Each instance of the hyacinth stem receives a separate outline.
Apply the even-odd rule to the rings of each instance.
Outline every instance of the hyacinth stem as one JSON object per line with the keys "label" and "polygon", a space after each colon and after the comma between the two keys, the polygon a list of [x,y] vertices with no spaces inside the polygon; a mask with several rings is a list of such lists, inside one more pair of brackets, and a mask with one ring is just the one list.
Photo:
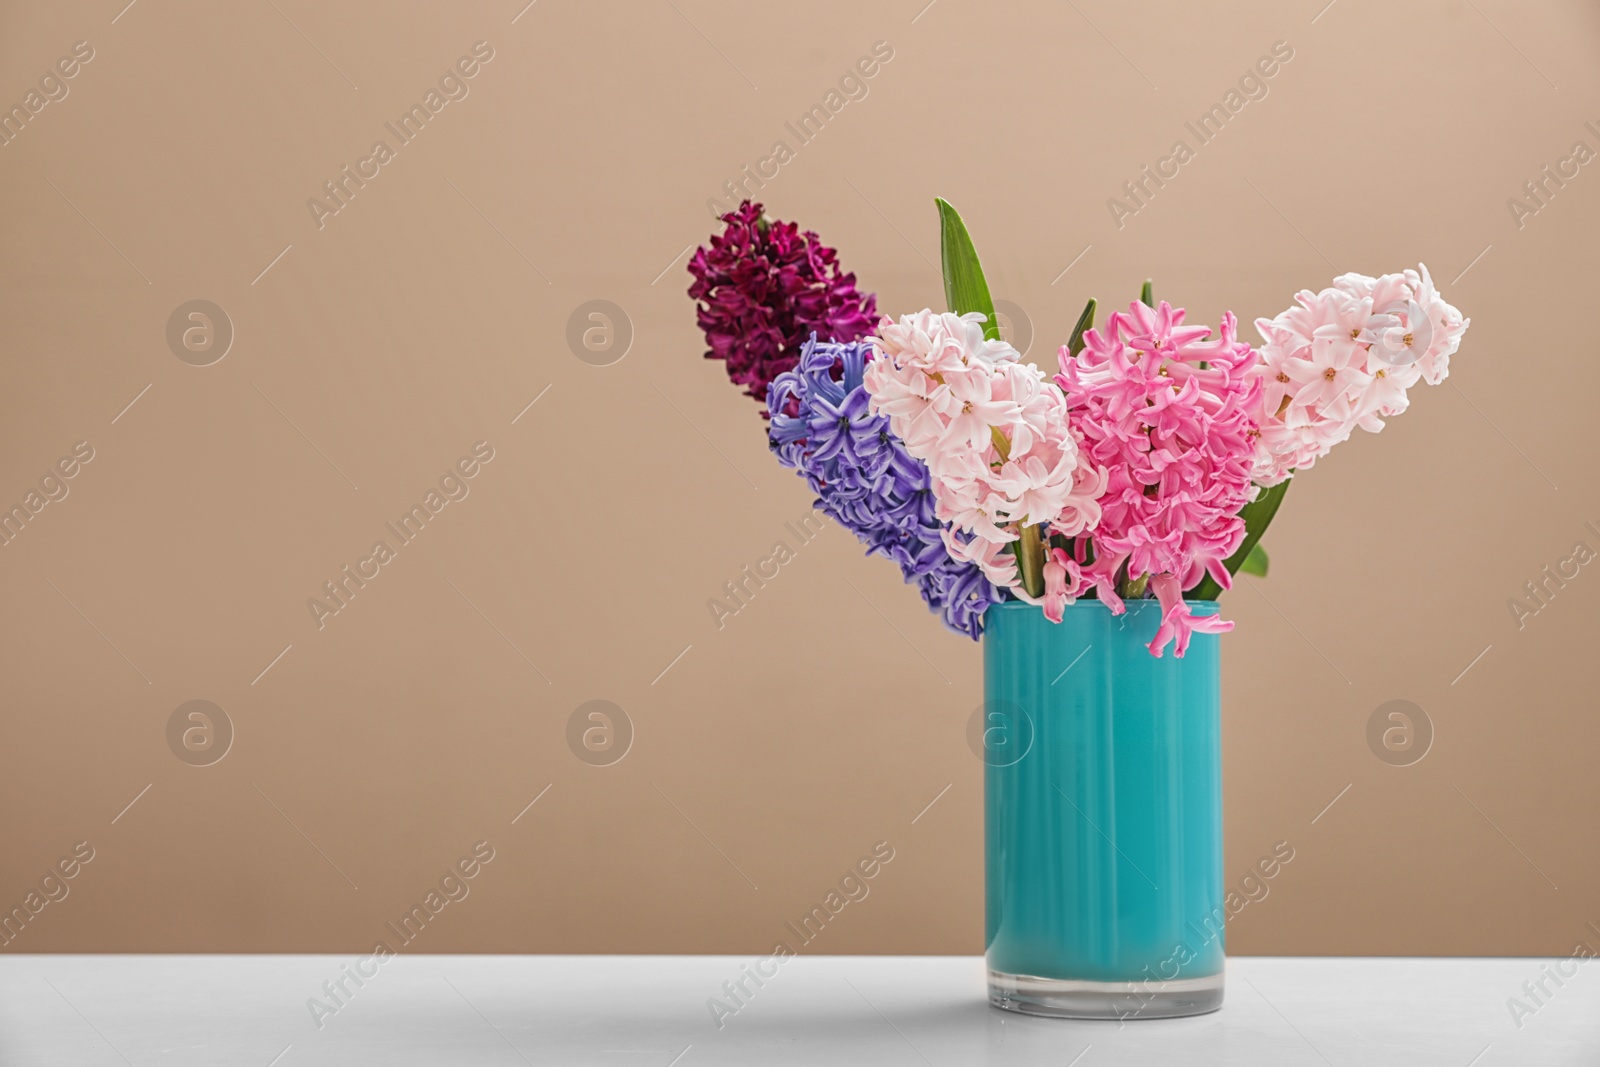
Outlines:
{"label": "hyacinth stem", "polygon": [[1012,545],[1018,561],[1019,574],[1023,588],[1032,597],[1042,597],[1044,593],[1043,565],[1044,559],[1043,542],[1038,525],[1028,524],[1021,527],[1019,540]]}
{"label": "hyacinth stem", "polygon": [[1009,460],[1009,441],[998,427],[991,426],[991,439],[1002,463]]}
{"label": "hyacinth stem", "polygon": [[[1044,591],[1043,571],[1044,553],[1044,542],[1038,524],[1030,524],[1025,521],[1019,525],[1019,539],[1011,544],[1013,553],[1017,560],[1020,580],[1025,591],[1031,596],[1040,597]],[[1010,443],[998,427],[991,427],[991,439],[1002,464],[1009,459]]]}

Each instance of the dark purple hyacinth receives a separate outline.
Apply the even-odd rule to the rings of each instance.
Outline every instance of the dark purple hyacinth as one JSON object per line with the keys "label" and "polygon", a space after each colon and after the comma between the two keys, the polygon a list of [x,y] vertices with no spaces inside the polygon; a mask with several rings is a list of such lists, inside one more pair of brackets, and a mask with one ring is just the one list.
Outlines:
{"label": "dark purple hyacinth", "polygon": [[800,472],[818,495],[817,506],[851,531],[874,553],[894,559],[908,582],[916,582],[926,602],[952,629],[976,639],[981,633],[983,612],[1004,598],[975,565],[952,559],[943,542],[926,465],[908,454],[902,442],[890,430],[888,417],[872,415],[861,377],[874,351],[867,343],[829,343],[812,337],[800,349],[797,368],[777,375],[767,395],[770,444],[782,464]]}
{"label": "dark purple hyacinth", "polygon": [[874,331],[877,315],[874,295],[857,292],[854,273],[841,273],[835,250],[822,244],[815,232],[800,232],[795,224],[764,219],[762,205],[747,200],[723,217],[725,231],[697,250],[687,267],[695,279],[688,292],[698,302],[698,321],[710,345],[705,358],[724,360],[729,378],[757,399],[765,402],[772,379],[795,366],[801,345],[814,334],[839,342],[852,342]]}

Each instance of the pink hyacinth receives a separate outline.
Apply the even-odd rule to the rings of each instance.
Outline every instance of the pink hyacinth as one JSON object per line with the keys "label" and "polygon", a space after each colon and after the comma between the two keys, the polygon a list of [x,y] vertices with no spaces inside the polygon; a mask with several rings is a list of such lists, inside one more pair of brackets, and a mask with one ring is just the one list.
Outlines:
{"label": "pink hyacinth", "polygon": [[984,337],[982,314],[957,315],[924,310],[895,321],[885,318],[873,342],[883,356],[869,363],[864,377],[874,412],[889,415],[891,428],[912,455],[928,464],[939,518],[951,524],[944,537],[952,557],[978,564],[990,580],[1025,598],[1015,557],[1005,550],[1024,527],[1046,525],[1049,532],[1072,538],[1095,526],[1105,474],[1087,462],[1069,426],[1064,394],[1006,343]]}
{"label": "pink hyacinth", "polygon": [[1257,416],[1261,431],[1256,450],[1254,480],[1265,487],[1284,481],[1293,470],[1307,468],[1359,428],[1375,433],[1383,428],[1384,419],[1402,413],[1409,404],[1407,392],[1419,379],[1436,385],[1447,376],[1449,361],[1470,321],[1439,295],[1425,267],[1375,278],[1357,274],[1342,275],[1320,293],[1301,291],[1296,304],[1274,318],[1257,320],[1256,326],[1265,342],[1260,365],[1252,372],[1263,384]]}
{"label": "pink hyacinth", "polygon": [[1253,415],[1262,386],[1251,372],[1259,357],[1250,346],[1237,340],[1235,318],[1226,313],[1215,341],[1208,327],[1183,325],[1184,311],[1163,302],[1156,309],[1135,301],[1126,312],[1112,313],[1104,329],[1085,332],[1083,349],[1075,356],[1063,346],[1058,377],[1091,464],[1109,472],[1099,503],[1102,516],[1090,539],[1076,545],[1082,580],[1118,613],[1126,610],[1116,588],[1119,578],[1134,582],[1145,575],[1162,608],[1162,624],[1149,649],[1158,657],[1168,642],[1175,642],[1175,655],[1183,656],[1192,632],[1225,632],[1233,623],[1189,612],[1181,593],[1209,574],[1226,590],[1232,583],[1223,561],[1240,547],[1246,531],[1238,511],[1253,495],[1251,472],[1258,426]]}

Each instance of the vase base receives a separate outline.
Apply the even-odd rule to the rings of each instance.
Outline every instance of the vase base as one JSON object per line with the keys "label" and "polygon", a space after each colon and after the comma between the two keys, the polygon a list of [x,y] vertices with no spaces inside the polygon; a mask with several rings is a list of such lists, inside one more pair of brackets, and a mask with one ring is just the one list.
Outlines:
{"label": "vase base", "polygon": [[1121,1020],[1182,1017],[1210,1013],[1221,1008],[1224,996],[1224,975],[1147,983],[1057,979],[1007,973],[988,970],[989,1001],[994,1007],[1026,1014],[1062,1018]]}

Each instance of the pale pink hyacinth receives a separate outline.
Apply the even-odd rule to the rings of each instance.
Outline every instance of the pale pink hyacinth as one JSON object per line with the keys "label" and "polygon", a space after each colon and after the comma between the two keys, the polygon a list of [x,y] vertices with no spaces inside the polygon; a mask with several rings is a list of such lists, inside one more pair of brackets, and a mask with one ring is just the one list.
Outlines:
{"label": "pale pink hyacinth", "polygon": [[939,518],[951,524],[944,537],[952,557],[977,563],[991,581],[1032,602],[1022,589],[1016,559],[1006,546],[1019,539],[1019,527],[1046,524],[1049,532],[1072,538],[1093,527],[1101,515],[1097,501],[1105,483],[1105,472],[1088,464],[1069,426],[1065,399],[1060,389],[1005,342],[984,337],[982,314],[956,315],[925,310],[893,320],[885,318],[873,343],[882,355],[867,365],[864,382],[875,412],[885,414],[910,453],[928,464]]}
{"label": "pale pink hyacinth", "polygon": [[1470,321],[1441,297],[1424,267],[1375,278],[1353,273],[1339,276],[1327,290],[1297,293],[1297,306],[1255,324],[1264,341],[1261,365],[1253,372],[1263,383],[1257,418],[1260,425],[1253,475],[1257,485],[1270,486],[1284,481],[1295,469],[1306,469],[1359,428],[1375,433],[1384,427],[1384,419],[1402,413],[1410,403],[1406,391],[1420,379],[1431,385],[1440,383]]}
{"label": "pale pink hyacinth", "polygon": [[[1193,632],[1218,633],[1232,629],[1232,622],[1190,612],[1181,594],[1208,574],[1225,590],[1232,584],[1224,561],[1240,547],[1246,531],[1238,512],[1254,494],[1250,479],[1258,425],[1254,416],[1262,386],[1253,371],[1259,359],[1255,350],[1239,340],[1233,314],[1225,314],[1215,341],[1208,327],[1183,325],[1185,313],[1163,302],[1155,309],[1137,301],[1109,318],[1104,329],[1087,330],[1080,353],[1061,348],[1058,381],[1071,405],[1073,424],[1092,463],[1109,471],[1099,501],[1102,516],[1091,537],[1078,543],[1076,559],[1053,559],[1063,572],[1056,581],[1092,585],[1116,614],[1126,609],[1116,587],[1120,576],[1135,581],[1144,576],[1161,605],[1162,621],[1149,650],[1158,657],[1170,641],[1181,658]],[[1066,570],[1069,561],[1082,569]]]}

